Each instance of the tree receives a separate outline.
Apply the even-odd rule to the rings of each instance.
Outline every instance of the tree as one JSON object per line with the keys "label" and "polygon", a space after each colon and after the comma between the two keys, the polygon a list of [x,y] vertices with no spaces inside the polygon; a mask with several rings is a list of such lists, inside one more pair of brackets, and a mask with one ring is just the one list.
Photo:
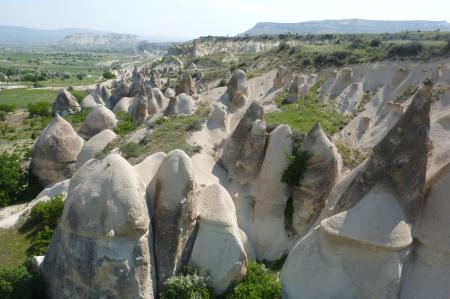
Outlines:
{"label": "tree", "polygon": [[17,195],[25,189],[27,181],[27,176],[25,172],[22,168],[22,161],[20,156],[15,154],[2,153],[0,156],[0,207],[6,206],[16,201],[17,201]]}

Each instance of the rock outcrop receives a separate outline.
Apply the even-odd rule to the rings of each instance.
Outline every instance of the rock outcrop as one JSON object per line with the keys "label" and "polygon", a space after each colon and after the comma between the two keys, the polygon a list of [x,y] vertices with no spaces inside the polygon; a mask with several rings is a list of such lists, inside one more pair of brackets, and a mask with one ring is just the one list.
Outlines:
{"label": "rock outcrop", "polygon": [[303,144],[302,150],[306,152],[307,157],[307,164],[306,169],[298,185],[293,188],[293,211],[292,227],[296,234],[300,237],[304,236],[309,230],[317,219],[324,205],[329,193],[339,178],[342,165],[342,160],[337,150],[334,145],[328,138],[318,123],[316,124],[308,134]]}
{"label": "rock outcrop", "polygon": [[247,258],[237,221],[235,208],[231,197],[228,192],[220,185],[212,185],[202,190],[199,196],[199,217],[198,224],[199,228],[192,251],[190,259],[190,263],[194,266],[207,272],[209,285],[213,288],[216,294],[222,294],[231,286],[241,280],[245,275],[247,263]]}
{"label": "rock outcrop", "polygon": [[338,184],[341,190],[331,192],[339,195],[328,203],[320,224],[299,241],[290,253],[280,274],[284,295],[289,298],[396,298],[400,292],[402,279],[402,269],[409,254],[412,242],[411,225],[417,217],[419,209],[423,202],[427,164],[429,121],[429,116],[431,97],[431,83],[426,81],[423,86],[416,94],[408,109],[386,136],[374,149],[372,156],[350,175],[350,179],[343,184]]}
{"label": "rock outcrop", "polygon": [[75,169],[79,169],[84,163],[91,159],[95,158],[97,154],[104,150],[111,142],[117,138],[117,136],[112,130],[106,129],[95,135],[86,142],[78,155],[75,167]]}
{"label": "rock outcrop", "polygon": [[75,164],[77,157],[83,146],[83,139],[78,136],[70,124],[61,117],[57,115],[44,130],[42,134],[33,147],[30,168],[32,174],[37,177],[41,185],[48,187],[57,182],[65,180],[71,177],[74,171]]}
{"label": "rock outcrop", "polygon": [[249,95],[249,89],[247,81],[246,73],[242,70],[235,70],[228,84],[226,93],[228,96],[229,101],[232,109],[237,109],[245,105],[248,99]]}
{"label": "rock outcrop", "polygon": [[179,150],[174,150],[165,157],[147,189],[151,209],[154,213],[153,219],[155,234],[154,238],[155,246],[154,250],[158,285],[161,289],[166,280],[180,271],[187,263],[191,254],[197,228],[196,220],[197,216],[197,197],[194,180],[193,168],[191,160],[185,153]]}
{"label": "rock outcrop", "polygon": [[192,95],[196,93],[196,89],[194,80],[192,78],[190,73],[188,72],[184,72],[181,76],[180,82],[177,88],[176,89],[176,94],[178,95],[183,94]]}
{"label": "rock outcrop", "polygon": [[78,102],[75,97],[66,90],[62,89],[59,93],[54,102],[52,108],[52,110],[55,115],[57,114],[63,116],[81,111],[81,108]]}
{"label": "rock outcrop", "polygon": [[186,94],[180,94],[175,98],[171,98],[168,105],[166,110],[165,111],[165,115],[167,116],[186,115],[190,115],[194,113],[196,108],[196,104],[193,98],[190,96]]}
{"label": "rock outcrop", "polygon": [[114,113],[103,105],[99,105],[91,111],[82,124],[79,130],[80,135],[84,136],[88,139],[104,130],[110,130],[114,129],[117,125],[118,121]]}
{"label": "rock outcrop", "polygon": [[120,80],[119,84],[115,90],[113,92],[111,96],[106,103],[105,103],[108,108],[112,109],[122,98],[127,97],[129,96],[130,92],[130,87],[128,83],[127,84],[124,80]]}
{"label": "rock outcrop", "polygon": [[92,160],[82,166],[71,181],[63,213],[48,250],[41,268],[48,285],[49,294],[54,298],[153,298],[153,267],[149,249],[150,223],[145,198],[145,188],[140,182],[132,166],[118,155],[110,155],[102,160]]}
{"label": "rock outcrop", "polygon": [[307,76],[303,74],[299,74],[301,75],[296,75],[292,80],[289,89],[288,96],[285,100],[286,103],[293,103],[306,96],[308,93],[310,89],[315,82],[315,76]]}

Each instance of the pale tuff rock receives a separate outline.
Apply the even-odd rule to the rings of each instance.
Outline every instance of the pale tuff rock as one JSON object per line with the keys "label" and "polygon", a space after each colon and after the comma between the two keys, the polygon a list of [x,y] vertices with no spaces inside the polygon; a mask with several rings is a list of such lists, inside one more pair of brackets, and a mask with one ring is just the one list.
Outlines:
{"label": "pale tuff rock", "polygon": [[[167,107],[169,103],[169,99],[171,98],[167,98],[158,88],[153,88],[152,91],[158,107],[158,111],[164,111]],[[149,113],[150,115],[150,112]]]}
{"label": "pale tuff rock", "polygon": [[351,84],[353,79],[353,70],[354,69],[346,67],[348,68],[343,68],[336,72],[336,78],[333,85],[332,84],[330,92],[330,96],[333,100],[335,98],[343,92],[345,88]]}
{"label": "pale tuff rock", "polygon": [[260,120],[253,121],[252,127],[242,147],[241,151],[235,164],[236,174],[239,181],[243,183],[248,182],[255,178],[258,173],[264,158],[265,151],[266,135],[266,125],[264,121]]}
{"label": "pale tuff rock", "polygon": [[302,74],[294,76],[294,77],[291,82],[288,94],[288,96],[285,100],[286,103],[293,103],[306,96],[308,93],[311,87],[314,85],[316,78],[315,76],[311,76],[307,77],[306,75]]}
{"label": "pale tuff rock", "polygon": [[71,181],[63,213],[42,265],[42,271],[47,282],[50,295],[54,298],[100,298],[104,297],[119,298],[153,298],[153,267],[149,251],[150,223],[145,198],[145,189],[131,165],[118,155],[110,155],[101,161],[93,159],[82,166]]}
{"label": "pale tuff rock", "polygon": [[75,113],[81,111],[81,108],[78,102],[75,97],[66,90],[62,89],[59,93],[54,102],[52,108],[52,110],[55,115],[58,114],[62,116],[66,116],[66,115]]}
{"label": "pale tuff rock", "polygon": [[162,86],[161,76],[159,71],[155,70],[151,70],[150,75],[150,83],[151,87],[156,88],[161,88]]}
{"label": "pale tuff rock", "polygon": [[247,103],[248,99],[243,93],[242,91],[236,91],[232,99],[231,100],[231,105],[230,107],[232,111],[236,110],[242,107]]}
{"label": "pale tuff rock", "polygon": [[79,130],[80,135],[84,136],[89,138],[105,130],[110,130],[114,129],[117,125],[118,121],[114,113],[103,105],[99,105],[91,111],[81,126]]}
{"label": "pale tuff rock", "polygon": [[235,70],[228,84],[226,92],[229,98],[230,102],[239,107],[242,107],[241,103],[243,98],[249,98],[249,89],[247,81],[246,74],[243,70]]}
{"label": "pale tuff rock", "polygon": [[320,228],[317,227],[299,241],[289,255],[280,273],[280,280],[282,284],[284,296],[290,298],[396,298],[399,292],[403,264],[408,254],[408,247],[412,242],[410,226],[394,192],[387,187],[379,185],[370,190],[359,203],[349,210],[336,215],[321,222]]}
{"label": "pale tuff rock", "polygon": [[207,125],[210,130],[219,129],[221,129],[228,132],[229,128],[230,122],[228,114],[225,106],[221,104],[216,104],[214,107],[213,112],[211,116],[208,120]]}
{"label": "pale tuff rock", "polygon": [[130,87],[128,83],[127,83],[123,80],[121,80],[118,85],[116,89],[113,92],[111,96],[106,103],[107,108],[113,108],[122,98],[127,97],[129,96],[130,92]]}
{"label": "pale tuff rock", "polygon": [[281,181],[282,175],[284,171],[290,162],[286,154],[292,152],[293,146],[292,133],[289,127],[285,125],[281,125],[272,131],[268,139],[265,157],[258,175],[253,184],[252,193],[254,200],[254,204],[253,221],[251,228],[247,233],[248,236],[253,242],[257,260],[262,260],[273,261],[278,259],[289,252],[291,245],[290,239],[286,231],[285,214],[286,207],[289,196],[289,189],[287,185]]}
{"label": "pale tuff rock", "polygon": [[415,258],[410,263],[406,269],[404,281],[400,298],[404,299],[409,298],[415,299],[422,298],[447,298],[450,291],[450,286],[448,282],[450,275],[450,240],[448,236],[450,235],[450,222],[448,216],[450,212],[449,195],[450,180],[449,169],[449,163],[430,180],[430,190],[427,198],[424,204],[424,208],[413,229],[414,237],[418,240],[414,254]]}
{"label": "pale tuff rock", "polygon": [[231,173],[235,173],[236,162],[239,158],[247,139],[252,129],[254,121],[263,119],[263,109],[260,103],[252,102],[236,128],[230,137],[226,141],[223,150],[222,159],[222,163],[227,169]]}
{"label": "pale tuff rock", "polygon": [[96,88],[96,89],[95,93],[100,96],[103,101],[104,102],[105,102],[110,98],[111,94],[110,90],[104,85],[102,85],[98,84]]}
{"label": "pale tuff rock", "polygon": [[148,186],[155,175],[166,155],[165,153],[160,152],[151,155],[146,158],[141,163],[134,165],[135,170],[142,180],[145,186]]}
{"label": "pale tuff rock", "polygon": [[95,135],[87,141],[84,145],[77,158],[75,169],[79,169],[85,162],[96,157],[96,155],[105,149],[111,142],[117,138],[117,136],[112,130],[106,129]]}
{"label": "pale tuff rock", "polygon": [[199,198],[199,228],[192,251],[190,262],[197,268],[204,270],[208,273],[208,283],[214,290],[216,294],[222,294],[231,286],[241,280],[245,275],[247,263],[247,258],[244,245],[241,239],[241,234],[237,222],[235,208],[231,197],[228,192],[220,185],[212,185],[200,191]]}
{"label": "pale tuff rock", "polygon": [[377,183],[382,182],[398,193],[401,204],[409,219],[413,220],[416,215],[424,193],[426,175],[428,151],[429,124],[429,116],[431,97],[431,82],[426,81],[422,87],[415,95],[408,109],[384,138],[374,149],[371,157],[367,162],[365,169],[354,179],[335,206],[335,213],[351,208]]}
{"label": "pale tuff rock", "polygon": [[177,88],[176,89],[176,94],[178,95],[183,94],[192,95],[196,93],[196,89],[194,80],[192,78],[190,73],[188,72],[184,72],[181,76],[180,82]]}
{"label": "pale tuff rock", "polygon": [[135,98],[134,101],[131,114],[132,119],[136,122],[140,124],[141,124],[146,121],[149,116],[148,111],[149,111],[148,98],[141,94]]}
{"label": "pale tuff rock", "polygon": [[134,98],[128,97],[124,97],[114,106],[113,111],[116,114],[121,112],[122,113],[130,113],[131,111],[132,105],[133,107]]}
{"label": "pale tuff rock", "polygon": [[197,198],[193,174],[193,168],[191,160],[183,151],[178,150],[174,150],[167,155],[162,162],[156,174],[152,180],[147,190],[148,195],[154,215],[153,219],[155,234],[155,246],[154,251],[157,269],[158,285],[161,288],[166,280],[180,271],[186,264],[191,254],[194,239],[196,234]]}
{"label": "pale tuff rock", "polygon": [[166,110],[165,111],[165,115],[167,116],[186,115],[190,115],[194,113],[196,108],[196,104],[193,98],[190,96],[186,94],[180,94],[175,98],[171,98],[168,105]]}
{"label": "pale tuff rock", "polygon": [[356,112],[362,99],[364,95],[363,84],[361,83],[352,83],[346,88],[344,90],[336,99],[337,106],[338,110],[342,113],[347,113],[351,114]]}
{"label": "pale tuff rock", "polygon": [[168,99],[170,99],[176,96],[175,91],[173,89],[169,88],[168,87],[164,93],[164,96]]}
{"label": "pale tuff rock", "polygon": [[42,134],[33,147],[32,152],[32,157],[30,167],[32,174],[38,178],[40,183],[44,186],[50,186],[55,183],[71,177],[73,173],[75,164],[77,157],[83,146],[83,139],[77,135],[70,124],[61,117],[57,115],[44,130]]}
{"label": "pale tuff rock", "polygon": [[92,109],[98,106],[99,105],[104,105],[104,103],[101,97],[95,92],[88,95],[82,100],[81,105],[81,109],[83,110],[88,109]]}
{"label": "pale tuff rock", "polygon": [[287,81],[287,71],[286,67],[281,66],[280,68],[279,66],[275,77],[273,83],[273,88],[276,89],[282,88],[282,87],[286,85]]}
{"label": "pale tuff rock", "polygon": [[342,165],[342,160],[336,148],[323,131],[319,124],[316,124],[308,134],[303,144],[302,150],[306,152],[308,157],[306,170],[298,186],[293,188],[293,206],[294,210],[292,222],[292,227],[299,237],[304,236],[315,222],[324,206],[324,203],[329,193],[339,178]]}

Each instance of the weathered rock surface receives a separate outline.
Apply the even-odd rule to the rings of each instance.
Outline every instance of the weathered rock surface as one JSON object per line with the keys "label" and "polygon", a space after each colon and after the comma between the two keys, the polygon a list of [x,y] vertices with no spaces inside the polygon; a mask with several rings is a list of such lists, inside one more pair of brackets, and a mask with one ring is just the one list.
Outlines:
{"label": "weathered rock surface", "polygon": [[303,144],[303,150],[307,152],[308,157],[306,170],[300,182],[298,187],[294,187],[293,194],[293,206],[294,210],[292,222],[292,227],[299,237],[304,236],[309,230],[317,219],[324,206],[325,201],[329,193],[339,178],[342,161],[340,156],[334,145],[328,138],[318,123],[316,124],[308,134]]}
{"label": "weathered rock surface", "polygon": [[297,101],[301,98],[305,97],[308,93],[310,89],[315,82],[315,78],[316,77],[312,76],[307,77],[306,75],[302,74],[294,76],[294,77],[291,82],[288,94],[288,96],[285,101],[287,103],[293,103]]}
{"label": "weathered rock surface", "polygon": [[153,268],[149,251],[150,223],[145,198],[145,187],[141,184],[132,166],[118,155],[110,155],[102,160],[92,160],[82,166],[72,179],[62,216],[42,265],[42,271],[47,282],[50,295],[55,298],[153,298]]}
{"label": "weathered rock surface", "polygon": [[184,72],[181,77],[180,82],[177,88],[176,89],[176,94],[178,95],[183,94],[192,95],[196,93],[196,89],[194,80],[192,78],[190,73],[188,72]]}
{"label": "weathered rock surface", "polygon": [[226,106],[225,106],[221,104],[216,104],[214,107],[213,112],[211,116],[208,120],[207,125],[210,130],[218,129],[219,128],[223,130],[228,131],[230,123],[229,116],[226,109]]}
{"label": "weathered rock surface", "polygon": [[196,234],[197,200],[191,159],[182,151],[178,150],[174,150],[167,155],[162,162],[156,174],[148,187],[147,192],[154,215],[153,219],[155,234],[155,246],[154,250],[158,282],[158,286],[161,288],[166,280],[180,271],[186,265],[191,254],[194,239]]}
{"label": "weathered rock surface", "polygon": [[115,90],[113,92],[111,96],[106,103],[105,103],[107,107],[112,109],[121,99],[125,97],[129,97],[130,91],[130,87],[128,83],[127,84],[124,80],[120,80],[119,84]]}
{"label": "weathered rock surface", "polygon": [[127,113],[131,112],[131,110],[134,100],[134,98],[129,97],[125,97],[118,101],[117,104],[114,106],[113,111],[116,114],[121,112],[123,113]]}
{"label": "weathered rock surface", "polygon": [[226,141],[223,149],[222,160],[222,164],[226,167],[229,172],[235,172],[236,162],[239,158],[247,139],[248,135],[251,133],[253,125],[256,120],[262,120],[263,116],[263,110],[262,105],[256,102],[252,102],[236,128],[230,137]]}
{"label": "weathered rock surface", "polygon": [[110,130],[114,129],[117,125],[118,121],[114,113],[103,105],[99,105],[91,111],[79,129],[79,133],[87,138],[89,138],[105,130]]}
{"label": "weathered rock surface", "polygon": [[196,104],[193,98],[190,96],[186,94],[180,94],[175,98],[171,98],[166,110],[165,111],[165,115],[168,116],[185,115],[189,115],[193,114],[196,108]]}
{"label": "weathered rock surface", "polygon": [[228,84],[226,94],[227,92],[230,102],[238,107],[242,107],[241,102],[245,99],[249,97],[249,89],[247,81],[246,73],[242,70],[235,70]]}
{"label": "weathered rock surface", "polygon": [[104,103],[101,97],[95,92],[93,92],[85,97],[81,103],[81,109],[83,110],[88,109],[92,109],[98,106],[99,105],[104,105]]}
{"label": "weathered rock surface", "polygon": [[170,99],[176,96],[176,94],[174,90],[170,88],[167,88],[165,92],[164,91],[164,96],[169,99]]}
{"label": "weathered rock surface", "polygon": [[254,201],[253,223],[251,224],[251,228],[247,233],[248,237],[253,241],[257,260],[262,260],[273,261],[278,259],[289,252],[292,245],[288,231],[286,227],[285,211],[290,194],[288,186],[280,180],[284,171],[290,162],[285,153],[291,153],[293,148],[292,133],[289,127],[285,125],[280,125],[269,136],[264,160],[258,175],[253,185],[252,194]]}
{"label": "weathered rock surface", "polygon": [[62,89],[59,93],[54,102],[52,108],[53,113],[56,114],[63,116],[81,111],[81,108],[78,102],[75,97],[66,90]]}
{"label": "weathered rock surface", "polygon": [[38,178],[40,184],[47,187],[57,182],[65,180],[71,177],[73,173],[77,157],[83,146],[83,139],[78,136],[70,124],[61,117],[57,115],[44,130],[42,134],[33,147],[32,152],[32,157],[30,167],[31,173]]}
{"label": "weathered rock surface", "polygon": [[111,142],[117,138],[117,136],[112,130],[106,129],[95,135],[86,142],[80,152],[77,158],[75,169],[79,169],[85,162],[96,157],[96,155],[106,148]]}
{"label": "weathered rock surface", "polygon": [[209,285],[213,288],[216,294],[222,294],[232,285],[240,281],[245,275],[247,263],[247,258],[237,221],[235,208],[231,197],[228,192],[220,185],[212,185],[202,190],[199,196],[199,228],[191,254],[190,261],[194,266],[207,272]]}

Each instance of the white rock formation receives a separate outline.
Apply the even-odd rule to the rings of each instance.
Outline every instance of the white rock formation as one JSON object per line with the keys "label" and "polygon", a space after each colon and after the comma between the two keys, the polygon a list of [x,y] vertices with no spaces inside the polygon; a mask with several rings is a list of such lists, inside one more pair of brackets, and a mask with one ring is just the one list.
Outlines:
{"label": "white rock formation", "polygon": [[186,94],[180,94],[175,98],[171,98],[168,106],[165,112],[165,115],[168,116],[185,115],[189,115],[193,114],[196,108],[196,104],[193,98],[190,96]]}
{"label": "white rock formation", "polygon": [[47,187],[57,182],[65,180],[71,177],[74,170],[77,157],[83,146],[83,139],[78,136],[70,124],[58,115],[47,125],[42,134],[33,147],[30,168],[32,174],[37,177],[42,185]]}
{"label": "white rock formation", "polygon": [[75,169],[79,169],[85,162],[96,157],[96,155],[105,149],[111,142],[117,138],[117,136],[112,130],[106,129],[95,135],[88,140],[84,145],[77,158]]}
{"label": "white rock formation", "polygon": [[99,105],[91,111],[85,120],[82,124],[79,130],[80,135],[85,136],[87,139],[105,130],[110,130],[114,129],[117,125],[118,121],[114,113],[103,105]]}
{"label": "white rock formation", "polygon": [[52,110],[55,115],[58,114],[62,116],[75,113],[81,111],[81,108],[78,102],[75,97],[66,90],[62,89],[59,93],[54,102],[52,108]]}

